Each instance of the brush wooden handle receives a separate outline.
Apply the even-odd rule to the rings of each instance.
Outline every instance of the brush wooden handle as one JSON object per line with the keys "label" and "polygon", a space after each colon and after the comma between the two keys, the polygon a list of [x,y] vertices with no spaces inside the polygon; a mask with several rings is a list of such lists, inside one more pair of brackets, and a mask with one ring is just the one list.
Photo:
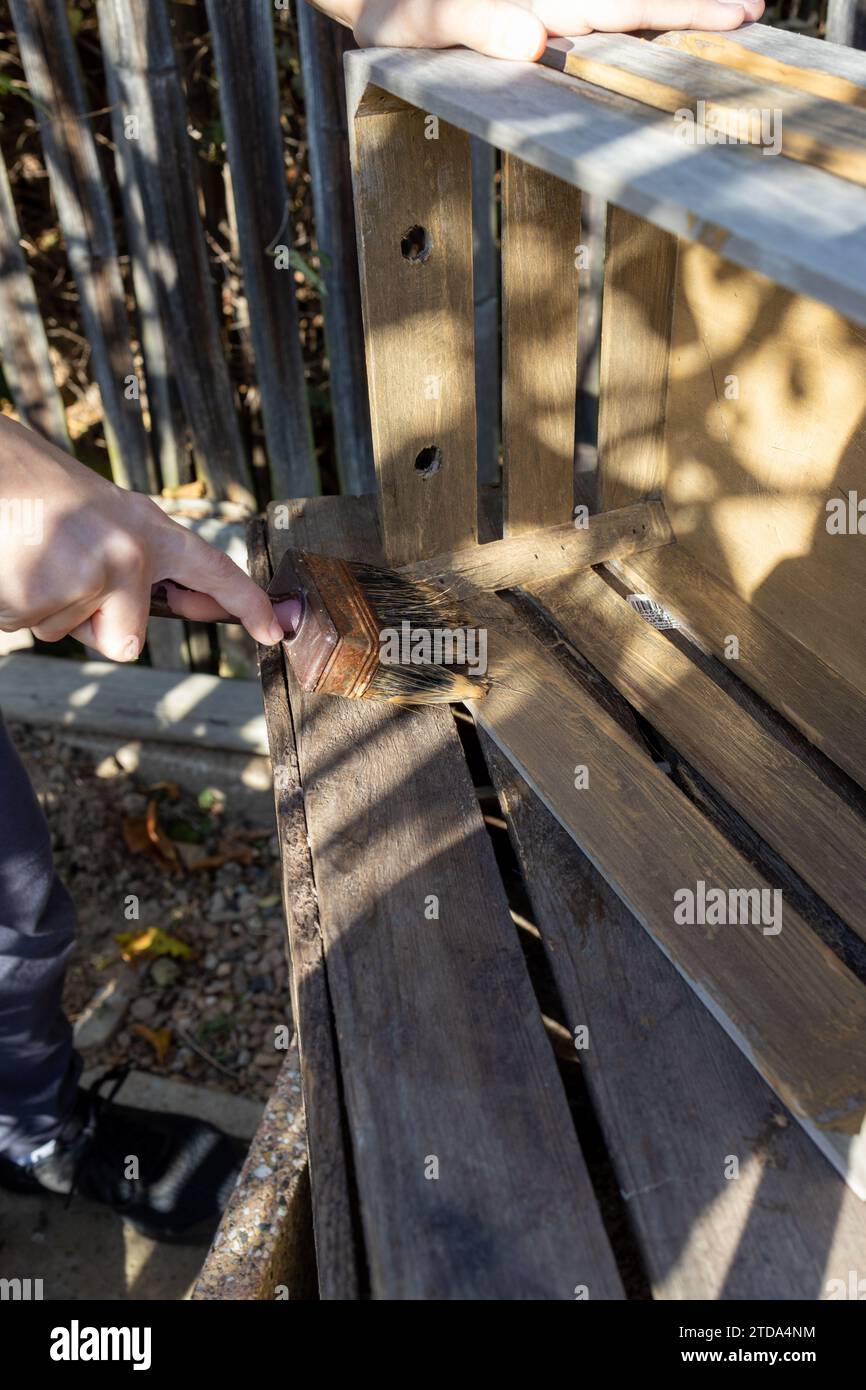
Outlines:
{"label": "brush wooden handle", "polygon": [[[217,622],[241,623],[240,619],[228,612],[209,596],[190,589],[173,581],[167,580],[152,586],[149,612],[151,617],[165,617],[182,620]],[[301,601],[292,595],[272,597],[274,613],[287,636],[291,636],[297,627],[302,607]]]}

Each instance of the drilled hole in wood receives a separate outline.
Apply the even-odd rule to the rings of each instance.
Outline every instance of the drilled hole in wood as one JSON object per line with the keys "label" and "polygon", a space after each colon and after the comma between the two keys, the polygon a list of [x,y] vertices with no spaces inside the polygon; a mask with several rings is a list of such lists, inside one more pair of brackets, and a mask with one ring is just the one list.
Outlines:
{"label": "drilled hole in wood", "polygon": [[438,472],[442,465],[442,453],[438,446],[432,445],[421,450],[416,458],[414,466],[416,471],[423,477],[428,477]]}
{"label": "drilled hole in wood", "polygon": [[427,261],[432,249],[432,242],[428,230],[421,225],[414,225],[403,236],[401,242],[401,251],[404,259],[413,264],[419,264]]}

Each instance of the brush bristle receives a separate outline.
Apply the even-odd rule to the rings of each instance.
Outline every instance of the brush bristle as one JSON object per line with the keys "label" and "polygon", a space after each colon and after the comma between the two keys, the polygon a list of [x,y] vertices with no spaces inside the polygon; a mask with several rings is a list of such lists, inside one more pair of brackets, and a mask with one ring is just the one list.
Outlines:
{"label": "brush bristle", "polygon": [[[361,586],[373,612],[380,631],[392,630],[400,632],[404,623],[408,623],[412,634],[441,632],[444,628],[456,631],[473,625],[445,590],[424,581],[415,581],[395,572],[368,565],[352,563],[349,567]],[[367,689],[366,698],[410,704],[446,703],[481,698],[489,688],[489,681],[464,664],[446,664],[431,662],[410,664],[380,664]]]}

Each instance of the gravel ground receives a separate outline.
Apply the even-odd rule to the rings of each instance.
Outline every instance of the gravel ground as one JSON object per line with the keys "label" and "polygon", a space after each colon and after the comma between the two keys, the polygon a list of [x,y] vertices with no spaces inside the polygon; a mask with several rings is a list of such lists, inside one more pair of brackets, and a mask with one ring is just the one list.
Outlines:
{"label": "gravel ground", "polygon": [[[198,798],[167,783],[151,787],[110,760],[98,766],[47,730],[13,724],[10,730],[29,772],[50,824],[58,872],[75,899],[79,917],[78,948],[67,976],[63,1003],[74,1022],[120,962],[122,949],[116,936],[134,935],[122,948],[135,960],[135,991],[123,1024],[108,1042],[86,1054],[88,1068],[129,1061],[141,1069],[266,1099],[286,1051],[275,1048],[276,1029],[286,1025],[292,1031],[276,836],[233,815],[231,804],[204,788]],[[131,896],[138,899],[138,920],[128,918]]]}

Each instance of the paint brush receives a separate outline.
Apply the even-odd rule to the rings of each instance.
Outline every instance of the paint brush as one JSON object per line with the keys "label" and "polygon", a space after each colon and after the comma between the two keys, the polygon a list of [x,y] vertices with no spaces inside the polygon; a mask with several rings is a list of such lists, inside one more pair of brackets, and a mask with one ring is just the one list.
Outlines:
{"label": "paint brush", "polygon": [[[302,690],[354,699],[369,699],[418,704],[481,698],[489,687],[475,656],[477,641],[470,619],[447,589],[430,580],[416,580],[397,571],[292,549],[281,558],[267,591],[285,635],[283,649]],[[167,580],[152,590],[151,615],[176,617],[193,615],[198,596]]]}
{"label": "paint brush", "polygon": [[[669,543],[673,536],[661,502],[649,501],[586,519],[583,525],[568,524],[450,552],[392,569],[291,549],[279,561],[267,591],[285,635],[284,652],[302,690],[354,699],[373,699],[411,704],[439,703],[481,698],[490,686],[486,674],[486,630],[472,623],[472,594],[536,584],[577,569]],[[214,620],[212,600],[167,580],[153,587],[151,609],[153,616]],[[237,621],[225,612],[215,620]]]}

